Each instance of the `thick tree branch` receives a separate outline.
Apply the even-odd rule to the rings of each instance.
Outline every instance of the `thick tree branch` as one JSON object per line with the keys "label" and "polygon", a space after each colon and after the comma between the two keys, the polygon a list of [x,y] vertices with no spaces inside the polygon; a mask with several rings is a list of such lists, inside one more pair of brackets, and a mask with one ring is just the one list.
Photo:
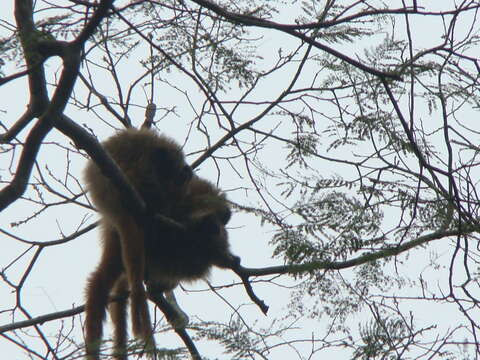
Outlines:
{"label": "thick tree branch", "polygon": [[59,82],[50,103],[47,94],[45,76],[43,66],[37,66],[42,60],[38,52],[39,46],[42,42],[38,37],[38,33],[33,21],[33,6],[32,1],[17,0],[15,4],[15,16],[19,30],[19,34],[29,71],[29,82],[31,98],[29,108],[32,112],[26,117],[21,119],[22,124],[28,123],[32,117],[40,116],[37,123],[30,132],[25,143],[14,178],[0,193],[0,210],[4,209],[16,200],[25,192],[34,162],[44,138],[51,130],[55,123],[61,121],[61,116],[67,104],[77,78],[83,44],[106,15],[114,0],[103,0],[90,20],[77,38],[71,43],[47,41],[50,44],[54,44],[55,52],[62,56],[63,68]]}

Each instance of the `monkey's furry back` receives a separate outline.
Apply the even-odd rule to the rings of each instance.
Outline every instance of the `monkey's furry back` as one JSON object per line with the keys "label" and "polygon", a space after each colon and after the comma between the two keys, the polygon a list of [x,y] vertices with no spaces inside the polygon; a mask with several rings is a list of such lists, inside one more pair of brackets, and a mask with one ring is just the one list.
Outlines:
{"label": "monkey's furry back", "polygon": [[[122,170],[129,181],[140,194],[143,199],[152,210],[165,214],[169,213],[176,200],[182,196],[178,192],[178,187],[175,175],[181,173],[181,167],[186,165],[182,150],[176,142],[149,129],[137,129],[131,128],[120,132],[103,142],[104,148]],[[94,203],[103,215],[109,217],[122,216],[128,211],[121,201],[121,197],[116,188],[108,178],[103,175],[96,164],[90,159],[85,170],[85,177],[87,188]]]}

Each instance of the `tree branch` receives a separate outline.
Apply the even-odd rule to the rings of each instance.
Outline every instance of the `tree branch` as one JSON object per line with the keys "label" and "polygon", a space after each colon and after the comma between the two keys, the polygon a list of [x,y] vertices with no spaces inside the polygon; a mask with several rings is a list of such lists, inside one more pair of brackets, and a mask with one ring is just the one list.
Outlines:
{"label": "tree branch", "polygon": [[297,264],[277,266],[262,268],[249,268],[239,267],[239,271],[247,276],[260,276],[280,274],[294,274],[316,270],[339,270],[353,267],[380,259],[398,255],[415,247],[423,245],[435,240],[442,239],[446,237],[453,237],[466,235],[472,232],[476,232],[480,231],[480,227],[476,226],[470,226],[464,225],[461,230],[453,230],[437,231],[430,234],[424,235],[410,241],[397,246],[380,250],[376,252],[368,253],[359,256],[350,260],[342,261],[319,261],[309,262],[302,264]]}
{"label": "tree branch", "polygon": [[303,41],[340,59],[368,73],[381,78],[387,78],[395,80],[402,80],[400,75],[393,73],[380,71],[365,65],[356,60],[345,55],[336,50],[325,45],[300,32],[295,30],[290,26],[259,18],[249,15],[245,15],[231,12],[207,0],[191,0],[195,3],[210,10],[231,22],[238,23],[248,26],[253,26],[277,30],[286,33]]}

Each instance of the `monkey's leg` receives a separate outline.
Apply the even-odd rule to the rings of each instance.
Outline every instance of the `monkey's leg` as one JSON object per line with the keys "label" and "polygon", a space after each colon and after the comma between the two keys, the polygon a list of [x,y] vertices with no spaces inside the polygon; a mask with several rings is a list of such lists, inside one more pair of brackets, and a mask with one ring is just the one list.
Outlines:
{"label": "monkey's leg", "polygon": [[114,358],[118,360],[127,360],[127,323],[126,319],[127,313],[128,289],[128,282],[125,274],[122,274],[117,280],[112,291],[112,296],[124,297],[109,304],[109,310],[114,328]]}
{"label": "monkey's leg", "polygon": [[104,246],[101,260],[95,271],[89,277],[86,290],[86,318],[85,322],[87,359],[92,360],[98,360],[102,336],[102,325],[105,318],[109,294],[116,280],[122,271],[120,244],[112,239],[104,238]]}
{"label": "monkey's leg", "polygon": [[144,232],[137,224],[132,217],[126,217],[119,222],[117,226],[121,237],[122,253],[122,257],[130,289],[131,312],[133,333],[138,338],[144,340],[147,349],[154,349],[154,342],[151,322],[147,302],[146,292],[143,285],[143,281],[145,274],[145,265]]}

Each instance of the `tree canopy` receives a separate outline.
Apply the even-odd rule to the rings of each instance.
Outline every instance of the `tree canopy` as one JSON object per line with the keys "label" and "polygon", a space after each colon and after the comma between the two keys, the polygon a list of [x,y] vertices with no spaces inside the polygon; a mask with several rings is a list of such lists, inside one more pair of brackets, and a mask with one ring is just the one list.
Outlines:
{"label": "tree canopy", "polygon": [[[17,0],[7,3],[0,18],[0,182],[1,236],[0,267],[0,349],[11,358],[67,359],[83,357],[83,291],[86,276],[94,268],[99,253],[96,212],[84,188],[82,172],[88,157],[94,160],[123,191],[132,208],[139,205],[128,184],[111,169],[112,162],[99,143],[118,130],[146,123],[180,142],[194,171],[218,185],[226,194],[235,212],[228,228],[233,250],[241,259],[240,279],[234,272],[215,271],[206,283],[184,284],[175,291],[181,308],[191,320],[181,334],[172,328],[157,308],[155,319],[159,358],[191,358],[197,350],[203,359],[322,359],[330,357],[350,359],[480,359],[480,222],[480,116],[479,1],[363,0],[248,1],[170,0]],[[267,316],[262,315],[262,301],[270,307]],[[106,341],[103,351],[107,359],[111,344]]]}

